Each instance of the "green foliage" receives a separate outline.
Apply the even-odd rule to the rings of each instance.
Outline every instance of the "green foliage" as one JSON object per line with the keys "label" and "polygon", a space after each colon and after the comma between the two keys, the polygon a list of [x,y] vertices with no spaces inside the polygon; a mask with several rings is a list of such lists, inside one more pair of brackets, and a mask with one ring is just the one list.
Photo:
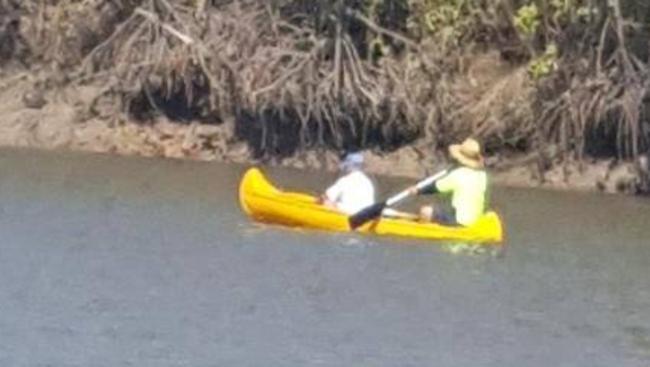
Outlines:
{"label": "green foliage", "polygon": [[425,2],[426,11],[424,15],[425,23],[428,31],[433,33],[440,32],[447,32],[454,31],[459,24],[465,3],[465,0],[429,0]]}
{"label": "green foliage", "polygon": [[597,14],[597,9],[588,2],[579,0],[550,0],[550,10],[552,13],[552,19],[558,23],[573,23],[585,20]]}
{"label": "green foliage", "polygon": [[[529,38],[535,35],[541,23],[540,14],[538,7],[534,4],[528,4],[530,5],[525,5],[518,9],[517,13],[514,18],[513,22],[517,31],[525,37]],[[557,1],[562,1],[560,0],[554,0]]]}
{"label": "green foliage", "polygon": [[549,75],[557,68],[558,54],[558,49],[556,44],[552,43],[547,46],[547,48],[544,53],[540,56],[530,61],[528,67],[528,71],[531,78],[536,81],[541,79]]}
{"label": "green foliage", "polygon": [[[373,59],[377,59],[389,53],[389,47],[385,43],[381,35],[375,33],[371,33],[368,41],[368,45],[369,53]],[[380,23],[379,20],[379,8],[384,0],[368,0],[366,11],[367,15],[376,23]]]}
{"label": "green foliage", "polygon": [[560,27],[571,24],[588,20],[597,14],[597,8],[593,5],[589,4],[582,0],[551,0],[542,7],[538,6],[536,2],[531,2],[520,7],[513,19],[513,23],[520,35],[527,39],[534,37],[541,29],[542,19],[546,19],[552,22],[553,26]]}
{"label": "green foliage", "polygon": [[411,10],[412,18],[410,22],[410,27],[412,32],[426,37],[433,37],[441,46],[448,45],[457,45],[462,37],[471,29],[473,18],[472,19],[473,12],[480,8],[477,0],[409,0],[409,6]]}

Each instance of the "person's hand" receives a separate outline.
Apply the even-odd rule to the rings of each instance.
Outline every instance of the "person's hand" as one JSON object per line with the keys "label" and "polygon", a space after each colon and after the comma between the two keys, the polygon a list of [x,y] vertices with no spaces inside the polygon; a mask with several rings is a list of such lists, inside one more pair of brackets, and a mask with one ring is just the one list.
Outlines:
{"label": "person's hand", "polygon": [[321,205],[331,208],[333,208],[336,206],[330,199],[329,201],[328,197],[324,194],[318,198],[317,201],[318,204]]}
{"label": "person's hand", "polygon": [[325,194],[323,194],[316,198],[316,203],[320,205],[324,205],[326,203],[327,199]]}
{"label": "person's hand", "polygon": [[419,190],[418,189],[416,186],[411,186],[413,187],[408,188],[408,191],[411,196],[413,196],[417,195]]}

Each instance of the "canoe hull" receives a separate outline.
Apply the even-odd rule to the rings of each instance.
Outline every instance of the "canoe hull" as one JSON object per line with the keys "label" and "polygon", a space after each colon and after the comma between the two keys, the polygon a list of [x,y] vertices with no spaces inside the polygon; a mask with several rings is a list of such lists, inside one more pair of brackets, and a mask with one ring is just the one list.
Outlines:
{"label": "canoe hull", "polygon": [[[317,198],[311,195],[281,191],[270,183],[259,169],[251,168],[245,174],[240,184],[239,193],[240,204],[243,211],[253,219],[261,222],[302,228],[346,232],[351,231],[348,221],[348,216],[332,209],[318,204]],[[438,240],[457,240],[495,244],[500,243],[503,238],[501,221],[495,212],[488,212],[471,227],[454,227],[444,226],[434,223],[424,223],[403,219],[382,218],[370,222],[355,230],[364,233],[409,237]]]}

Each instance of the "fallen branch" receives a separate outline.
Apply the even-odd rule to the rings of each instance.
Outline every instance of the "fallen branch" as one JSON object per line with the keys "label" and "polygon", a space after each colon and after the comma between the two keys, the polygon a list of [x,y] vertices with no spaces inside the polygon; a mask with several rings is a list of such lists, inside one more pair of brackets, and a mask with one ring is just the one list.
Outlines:
{"label": "fallen branch", "polygon": [[404,36],[396,32],[387,29],[378,25],[374,22],[365,16],[357,10],[346,8],[346,15],[351,16],[360,21],[369,28],[374,31],[397,40],[403,43],[411,48],[415,50],[420,50],[420,45],[411,40]]}
{"label": "fallen branch", "polygon": [[195,45],[196,41],[192,38],[182,33],[171,26],[161,21],[157,15],[141,8],[136,8],[135,13],[139,14],[152,22],[160,26],[165,30],[180,40],[187,45]]}

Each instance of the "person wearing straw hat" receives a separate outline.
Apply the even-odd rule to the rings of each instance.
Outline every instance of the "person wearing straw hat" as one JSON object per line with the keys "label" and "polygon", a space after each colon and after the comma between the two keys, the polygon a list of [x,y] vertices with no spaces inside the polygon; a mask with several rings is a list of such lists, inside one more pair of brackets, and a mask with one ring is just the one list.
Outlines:
{"label": "person wearing straw hat", "polygon": [[437,222],[441,224],[467,226],[471,225],[484,214],[485,209],[488,180],[480,145],[475,139],[469,138],[460,143],[451,145],[448,150],[450,156],[458,166],[451,170],[448,174],[434,182],[430,185],[420,190],[414,187],[411,188],[413,194],[451,194],[451,208],[447,209],[437,206],[425,206],[420,209],[420,219]]}
{"label": "person wearing straw hat", "polygon": [[344,213],[352,215],[356,213],[360,210],[374,204],[375,198],[375,189],[373,183],[363,171],[364,161],[363,154],[356,152],[346,154],[339,167],[344,175],[325,191],[321,198],[322,203],[327,206],[334,208]]}

